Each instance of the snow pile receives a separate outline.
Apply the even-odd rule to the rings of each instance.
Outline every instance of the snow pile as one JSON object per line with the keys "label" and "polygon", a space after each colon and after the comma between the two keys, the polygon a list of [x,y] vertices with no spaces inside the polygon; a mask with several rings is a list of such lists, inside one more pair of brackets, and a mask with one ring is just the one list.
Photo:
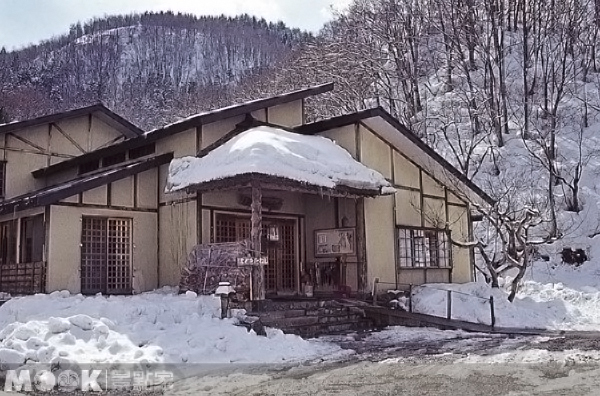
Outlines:
{"label": "snow pile", "polygon": [[494,296],[494,307],[497,326],[530,328],[570,330],[600,330],[600,269],[593,263],[586,263],[579,267],[538,262],[529,269],[513,303],[509,302],[507,298],[511,277],[501,278],[501,289],[494,289],[484,283],[450,284],[429,284],[414,289],[413,311],[443,317],[447,315],[447,290],[452,290],[452,318],[466,321],[489,324],[491,320],[489,297]]}
{"label": "snow pile", "polygon": [[173,192],[194,185],[244,174],[257,173],[265,175],[281,177],[319,187],[332,188],[340,186],[379,191],[384,194],[396,192],[389,182],[379,173],[354,160],[350,154],[331,140],[324,137],[302,135],[267,126],[259,126],[241,133],[201,158],[185,157],[173,160],[170,165],[166,191]]}
{"label": "snow pile", "polygon": [[258,336],[242,327],[235,326],[236,318],[220,320],[219,301],[211,296],[196,296],[192,291],[185,295],[178,295],[166,289],[134,296],[105,296],[84,297],[63,292],[12,299],[0,307],[0,363],[11,363],[20,364],[26,361],[46,363],[66,362],[81,363],[182,363],[227,363],[234,362],[277,363],[307,360],[344,353],[340,348],[332,344],[315,340],[306,340],[294,335],[287,335],[278,330],[269,329],[267,337]]}
{"label": "snow pile", "polygon": [[451,297],[451,317],[454,319],[491,325],[491,318],[490,297],[494,296],[494,309],[496,320],[495,326],[508,327],[541,328],[558,328],[564,322],[565,312],[559,304],[536,302],[526,297],[518,298],[511,304],[507,298],[508,294],[503,289],[494,289],[483,283],[469,283],[465,284],[430,284],[414,289],[413,306],[413,311],[441,317],[447,317],[447,301],[448,295],[447,290],[452,290]]}

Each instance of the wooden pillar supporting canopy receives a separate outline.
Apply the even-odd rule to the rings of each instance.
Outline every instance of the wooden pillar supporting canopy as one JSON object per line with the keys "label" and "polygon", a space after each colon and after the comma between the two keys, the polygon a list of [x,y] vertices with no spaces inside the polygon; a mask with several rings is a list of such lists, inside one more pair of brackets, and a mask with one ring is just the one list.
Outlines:
{"label": "wooden pillar supporting canopy", "polygon": [[[253,256],[256,258],[261,258],[262,217],[262,192],[260,184],[258,181],[254,180],[252,184],[251,223],[251,248],[253,252]],[[251,299],[254,301],[264,300],[266,292],[265,283],[265,271],[263,265],[253,266],[252,277],[252,294]]]}
{"label": "wooden pillar supporting canopy", "polygon": [[357,266],[358,294],[366,294],[368,291],[368,281],[366,243],[365,209],[364,206],[364,198],[360,198],[356,199],[355,207],[356,225],[356,238],[357,260]]}

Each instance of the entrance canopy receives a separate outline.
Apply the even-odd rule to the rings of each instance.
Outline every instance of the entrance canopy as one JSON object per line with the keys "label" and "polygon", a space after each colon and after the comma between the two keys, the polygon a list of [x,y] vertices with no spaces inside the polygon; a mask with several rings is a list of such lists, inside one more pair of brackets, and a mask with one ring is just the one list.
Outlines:
{"label": "entrance canopy", "polygon": [[271,188],[349,196],[374,196],[392,194],[395,190],[389,182],[378,172],[353,159],[350,153],[326,137],[302,135],[271,126],[257,126],[242,132],[211,151],[203,157],[185,157],[171,160],[166,191],[173,192],[181,190],[194,191],[204,191],[233,188],[248,185],[254,181],[260,181],[263,186],[267,185]]}

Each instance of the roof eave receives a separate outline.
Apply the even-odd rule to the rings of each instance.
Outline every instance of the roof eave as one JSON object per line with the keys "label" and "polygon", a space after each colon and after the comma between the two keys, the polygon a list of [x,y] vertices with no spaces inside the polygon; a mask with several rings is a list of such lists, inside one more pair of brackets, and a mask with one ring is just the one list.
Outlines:
{"label": "roof eave", "polygon": [[96,113],[102,114],[105,118],[113,121],[119,126],[118,130],[126,137],[133,137],[142,135],[143,131],[132,123],[109,109],[101,103],[56,113],[21,121],[0,125],[0,134],[7,133],[30,127],[44,124],[57,122],[61,120],[73,118]]}
{"label": "roof eave", "polygon": [[[168,163],[173,157],[173,153],[167,153],[126,165],[121,169],[107,175],[87,180],[85,176],[81,178],[83,182],[77,184],[77,180],[69,180],[61,185],[74,184],[71,188],[60,189],[55,191],[47,191],[57,189],[61,184],[10,199],[0,204],[0,215],[13,213],[32,208],[49,205],[74,195],[109,183],[156,167]],[[86,177],[94,176],[97,174],[93,174]]]}
{"label": "roof eave", "polygon": [[167,193],[175,193],[183,191],[188,193],[199,192],[209,192],[235,190],[251,187],[254,182],[258,182],[261,187],[268,190],[279,190],[328,196],[339,197],[375,197],[389,194],[387,193],[382,193],[382,189],[375,189],[359,188],[342,185],[338,185],[333,188],[325,187],[284,177],[258,173],[245,173],[242,174],[200,183],[195,183],[174,191],[170,191]]}

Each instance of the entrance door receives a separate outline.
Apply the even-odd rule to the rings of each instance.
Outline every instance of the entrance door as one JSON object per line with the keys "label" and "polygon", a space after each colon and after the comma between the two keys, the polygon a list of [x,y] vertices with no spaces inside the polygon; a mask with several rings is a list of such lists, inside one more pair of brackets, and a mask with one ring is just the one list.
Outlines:
{"label": "entrance door", "polygon": [[[296,237],[297,221],[293,219],[263,218],[262,224],[263,228],[261,245],[263,254],[268,256],[268,264],[265,268],[265,281],[267,293],[287,293],[296,291],[297,277],[296,259],[297,247]],[[235,242],[250,238],[251,229],[250,218],[223,214],[217,214],[216,218],[215,237],[215,243]]]}
{"label": "entrance door", "polygon": [[82,222],[81,275],[81,294],[94,294],[99,292],[109,294],[127,294],[132,292],[131,249],[131,219],[91,217],[83,217]]}

